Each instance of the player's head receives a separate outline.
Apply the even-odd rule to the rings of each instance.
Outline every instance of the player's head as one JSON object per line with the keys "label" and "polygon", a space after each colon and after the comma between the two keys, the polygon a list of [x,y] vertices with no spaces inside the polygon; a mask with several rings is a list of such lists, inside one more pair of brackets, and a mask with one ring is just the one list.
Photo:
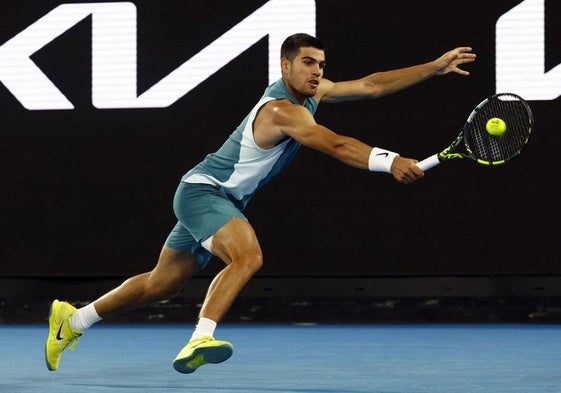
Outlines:
{"label": "player's head", "polygon": [[299,33],[290,36],[285,40],[281,47],[281,67],[282,77],[289,91],[299,100],[314,96],[317,92],[320,81],[323,75],[323,71],[325,64],[325,58],[324,45],[316,38],[304,33]]}
{"label": "player's head", "polygon": [[324,51],[324,46],[322,42],[317,38],[305,33],[298,33],[290,36],[286,38],[281,47],[281,59],[284,58],[290,61],[293,61],[300,51],[301,48],[305,47],[309,47],[318,49]]}

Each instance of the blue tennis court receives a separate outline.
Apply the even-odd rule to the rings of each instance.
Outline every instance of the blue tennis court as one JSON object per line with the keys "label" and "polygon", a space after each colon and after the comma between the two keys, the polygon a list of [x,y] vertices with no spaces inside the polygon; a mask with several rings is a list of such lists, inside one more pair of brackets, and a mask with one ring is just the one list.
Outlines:
{"label": "blue tennis court", "polygon": [[337,393],[450,393],[505,392],[536,393],[561,392],[561,326],[553,325],[289,325],[220,325],[216,337],[231,341],[235,348],[233,357],[223,364],[203,366],[193,374],[185,375],[177,373],[171,366],[172,360],[190,335],[191,325],[117,325],[101,324],[87,331],[75,352],[65,352],[58,372],[48,372],[44,364],[43,347],[48,327],[37,325],[0,325],[0,392],[82,392],[147,392],[290,393],[330,392]]}

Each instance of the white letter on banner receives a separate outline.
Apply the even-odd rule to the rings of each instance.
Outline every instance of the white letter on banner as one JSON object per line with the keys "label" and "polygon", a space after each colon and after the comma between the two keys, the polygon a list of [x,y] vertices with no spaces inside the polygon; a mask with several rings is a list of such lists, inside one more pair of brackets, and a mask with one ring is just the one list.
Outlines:
{"label": "white letter on banner", "polygon": [[561,66],[558,65],[547,73],[545,71],[545,0],[526,0],[500,17],[496,25],[496,92],[509,92],[516,93],[528,100],[553,100],[561,95]]}
{"label": "white letter on banner", "polygon": [[268,60],[269,82],[273,82],[280,77],[280,44],[289,35],[300,31],[315,35],[315,0],[271,0],[261,7],[139,96],[137,92],[137,22],[136,7],[132,2],[62,4],[54,9],[8,41],[0,47],[0,80],[24,107],[31,110],[74,109],[73,105],[30,58],[36,52],[87,17],[92,16],[92,104],[99,109],[127,108],[161,108],[171,105],[264,37],[269,36],[269,56]]}
{"label": "white letter on banner", "polygon": [[[139,96],[136,102],[129,104],[135,107],[164,107],[172,104],[237,57],[265,36],[269,35],[269,83],[276,81],[280,76],[280,46],[286,37],[295,33],[302,32],[315,35],[315,0],[271,0],[221,36],[155,85]],[[96,100],[95,104],[99,107],[106,107],[103,103]]]}

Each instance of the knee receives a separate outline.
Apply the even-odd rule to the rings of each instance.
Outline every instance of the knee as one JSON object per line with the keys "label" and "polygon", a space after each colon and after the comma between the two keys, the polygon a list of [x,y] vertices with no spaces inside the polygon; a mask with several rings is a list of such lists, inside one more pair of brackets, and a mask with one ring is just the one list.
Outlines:
{"label": "knee", "polygon": [[254,252],[247,255],[243,258],[243,265],[245,269],[246,269],[248,273],[253,274],[257,272],[263,265],[263,256],[262,254],[259,250],[258,252]]}
{"label": "knee", "polygon": [[263,256],[261,252],[257,252],[250,260],[251,268],[255,274],[263,265]]}
{"label": "knee", "polygon": [[251,277],[255,273],[262,267],[263,263],[263,257],[260,251],[255,252],[246,252],[239,255],[235,256],[231,259],[230,267],[237,270],[239,276],[244,276]]}

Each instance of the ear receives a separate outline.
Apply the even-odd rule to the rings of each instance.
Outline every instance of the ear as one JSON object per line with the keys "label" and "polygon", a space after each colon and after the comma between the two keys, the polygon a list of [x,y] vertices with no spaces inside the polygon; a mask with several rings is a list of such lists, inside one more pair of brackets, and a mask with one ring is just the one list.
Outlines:
{"label": "ear", "polygon": [[288,59],[284,58],[281,58],[281,71],[284,73],[288,73],[290,68],[291,63]]}

